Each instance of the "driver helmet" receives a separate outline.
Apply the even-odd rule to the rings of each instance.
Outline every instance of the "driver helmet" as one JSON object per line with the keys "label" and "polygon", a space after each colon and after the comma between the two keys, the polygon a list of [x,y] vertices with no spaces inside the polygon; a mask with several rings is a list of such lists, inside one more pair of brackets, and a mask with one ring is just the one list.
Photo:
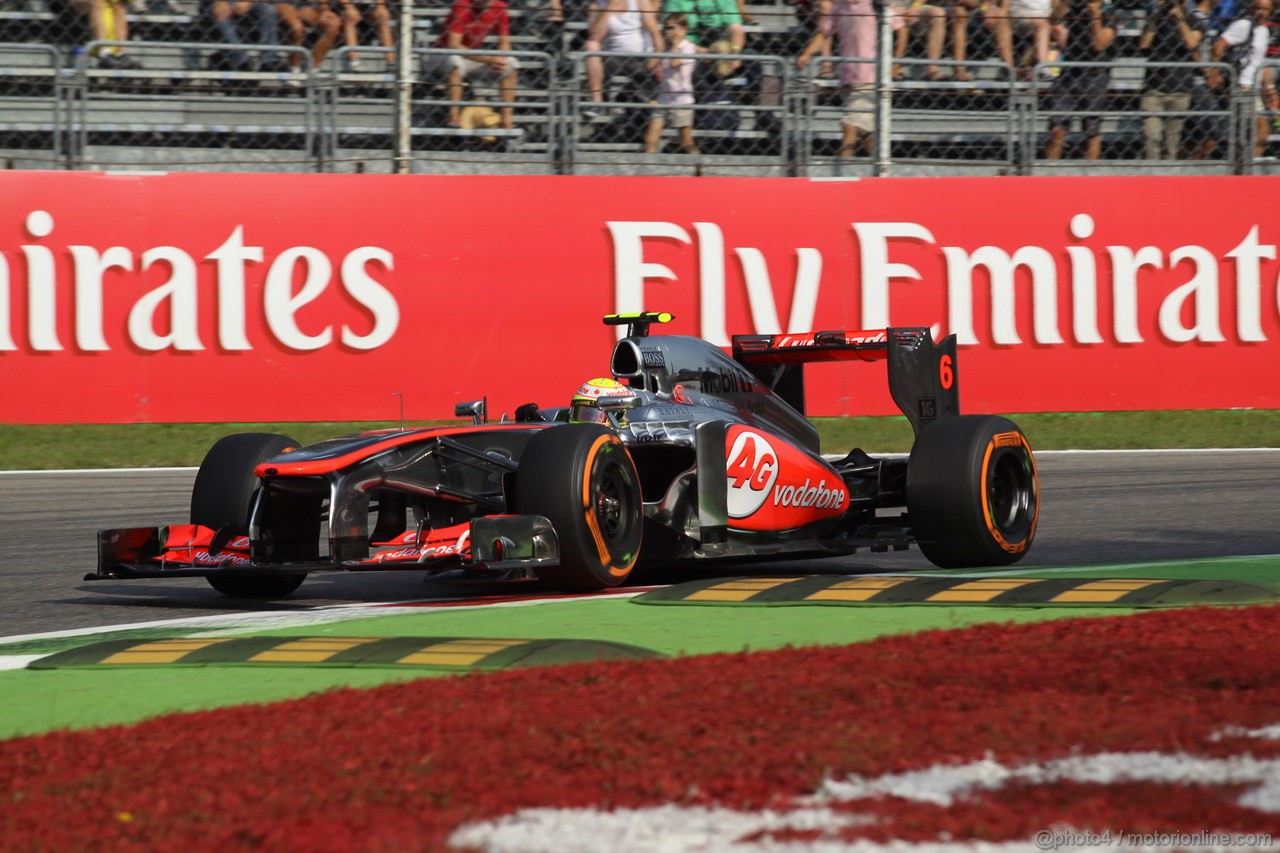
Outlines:
{"label": "driver helmet", "polygon": [[607,426],[625,426],[625,416],[620,414],[620,422],[614,422],[609,413],[601,409],[598,404],[601,399],[614,398],[627,398],[633,396],[632,390],[612,378],[594,378],[582,384],[575,393],[570,404],[569,423],[595,423]]}

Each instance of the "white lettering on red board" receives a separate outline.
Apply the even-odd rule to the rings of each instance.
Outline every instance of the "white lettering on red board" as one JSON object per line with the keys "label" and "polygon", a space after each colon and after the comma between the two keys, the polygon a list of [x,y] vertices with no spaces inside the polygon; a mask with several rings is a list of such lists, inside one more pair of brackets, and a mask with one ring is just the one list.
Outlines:
{"label": "white lettering on red board", "polygon": [[[860,325],[867,330],[891,326],[891,294],[923,279],[912,265],[891,260],[893,246],[906,241],[936,248],[942,255],[946,284],[946,320],[933,328],[937,337],[943,324],[963,344],[1015,345],[1024,342],[1017,324],[1015,276],[1021,269],[1030,282],[1031,340],[1037,345],[1141,344],[1139,295],[1143,277],[1158,270],[1181,270],[1186,279],[1162,295],[1153,319],[1161,337],[1171,343],[1224,343],[1230,331],[1239,342],[1266,342],[1262,321],[1265,311],[1280,310],[1280,283],[1264,295],[1261,263],[1277,259],[1277,245],[1262,242],[1259,225],[1251,225],[1234,247],[1220,258],[1203,246],[1191,244],[1172,247],[1109,245],[1097,249],[1082,245],[1018,247],[1012,251],[990,245],[971,247],[939,245],[931,230],[918,222],[851,223],[860,259],[856,276],[861,298]],[[645,261],[646,240],[672,240],[696,247],[701,337],[725,347],[730,343],[726,326],[725,239],[719,224],[693,222],[693,236],[679,224],[661,221],[608,221],[614,249],[615,311],[644,312],[646,283],[678,280],[670,267]],[[742,267],[748,305],[756,334],[782,334],[774,290],[763,253],[755,247],[733,248]],[[786,333],[812,332],[823,267],[822,252],[814,248],[796,248],[793,296]],[[990,335],[985,341],[975,323],[974,281],[979,272],[989,283]],[[1068,233],[1075,243],[1094,237],[1095,221],[1087,212],[1071,216]],[[1066,336],[1059,312],[1060,289],[1069,289],[1070,327]],[[1234,291],[1235,317],[1223,317],[1223,290]],[[1103,258],[1110,277],[1098,281],[1099,257]],[[1065,247],[1065,276],[1057,257]],[[1102,328],[1099,317],[1110,317],[1110,329]]]}
{"label": "white lettering on red board", "polygon": [[[337,262],[336,284],[345,297],[361,310],[351,323],[316,321],[307,329],[297,315],[326,292],[335,281],[334,262],[320,248],[292,246],[269,259],[261,246],[246,245],[244,225],[236,225],[222,244],[200,258],[215,262],[216,312],[216,346],[229,352],[254,349],[248,333],[247,268],[252,264],[267,264],[259,307],[275,346],[297,351],[311,351],[339,344],[357,350],[374,350],[391,340],[400,325],[400,309],[392,290],[374,277],[374,270],[393,271],[395,258],[389,250],[371,245],[353,249]],[[83,351],[110,351],[103,306],[104,276],[110,269],[137,276],[154,267],[163,270],[166,280],[137,299],[128,311],[125,326],[128,343],[142,351],[201,351],[213,343],[200,338],[198,305],[201,285],[198,261],[186,248],[159,245],[138,252],[128,247],[65,246],[73,268],[72,300],[74,347]],[[36,242],[19,247],[25,261],[26,322],[18,325],[26,334],[15,336],[11,289],[20,285],[4,255],[0,252],[0,351],[14,351],[23,339],[30,351],[51,352],[66,348],[57,331],[61,307],[53,247]],[[55,219],[46,211],[36,210],[26,216],[26,231],[33,241],[45,240],[55,231]],[[303,283],[295,291],[295,278]]]}

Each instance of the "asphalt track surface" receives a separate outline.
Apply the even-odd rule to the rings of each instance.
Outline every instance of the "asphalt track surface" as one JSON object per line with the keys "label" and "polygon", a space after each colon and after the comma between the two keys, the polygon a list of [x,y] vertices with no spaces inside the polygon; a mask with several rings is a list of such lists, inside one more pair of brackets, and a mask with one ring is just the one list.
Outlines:
{"label": "asphalt track surface", "polygon": [[[297,593],[281,601],[248,604],[221,596],[199,579],[82,582],[95,563],[95,530],[106,527],[145,526],[186,520],[193,471],[26,473],[0,475],[0,637],[256,610],[297,610],[329,605],[539,591],[537,582],[473,584],[425,584],[419,572],[354,575],[334,573],[312,575]],[[1041,519],[1037,540],[1023,566],[1078,565],[1280,553],[1280,449],[1229,451],[1161,451],[1045,454],[1038,457],[1041,480]],[[845,558],[752,565],[721,563],[700,576],[801,571],[855,573],[931,568],[915,550],[902,553],[876,554],[862,552]],[[670,573],[637,575],[636,583],[660,583],[688,578]]]}

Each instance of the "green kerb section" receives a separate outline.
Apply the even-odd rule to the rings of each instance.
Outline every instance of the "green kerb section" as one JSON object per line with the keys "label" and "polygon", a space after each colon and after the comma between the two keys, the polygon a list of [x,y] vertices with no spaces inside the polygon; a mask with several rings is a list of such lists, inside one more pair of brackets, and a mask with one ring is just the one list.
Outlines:
{"label": "green kerb section", "polygon": [[[378,617],[375,610],[361,610],[360,618],[324,625],[251,632],[254,637],[334,638],[480,638],[563,639],[630,644],[671,656],[867,641],[882,636],[931,629],[949,629],[989,622],[1026,623],[1058,618],[1121,615],[1139,611],[1129,606],[993,607],[980,605],[847,607],[674,607],[638,606],[630,599],[586,599],[540,604],[471,609],[423,608],[421,613]],[[448,673],[430,668],[238,666],[166,667],[125,666],[117,669],[0,670],[0,737],[131,722],[162,714],[295,698],[339,687],[362,687]],[[1280,556],[1064,569],[1026,569],[997,572],[989,576],[1193,579],[1212,578],[1264,585],[1280,584]],[[40,654],[113,639],[137,641],[178,636],[182,630],[166,628],[27,642],[0,647],[0,654]],[[228,636],[232,630],[192,627],[185,636]]]}
{"label": "green kerb section", "polygon": [[1226,580],[1263,585],[1280,585],[1280,555],[1198,559],[1194,560],[1107,564],[1088,566],[1016,568],[985,571],[960,572],[941,570],[913,572],[909,574],[924,575],[978,577],[1011,576],[1050,578],[1066,577],[1085,578],[1110,578],[1205,579]]}
{"label": "green kerb section", "polygon": [[633,600],[641,604],[703,606],[843,606],[860,607],[922,605],[933,607],[976,605],[995,607],[1156,607],[1274,603],[1280,600],[1280,587],[1227,580],[1187,579],[1170,580],[1135,577],[1036,577],[1023,574],[1011,576],[965,577],[930,575],[875,576],[859,578],[816,576],[763,578],[744,577],[695,581],[655,590]]}

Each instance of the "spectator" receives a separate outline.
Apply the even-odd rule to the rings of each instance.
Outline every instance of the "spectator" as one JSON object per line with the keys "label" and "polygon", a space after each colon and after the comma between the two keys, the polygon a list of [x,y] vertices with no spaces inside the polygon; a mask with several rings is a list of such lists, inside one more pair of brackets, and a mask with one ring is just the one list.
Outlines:
{"label": "spectator", "polygon": [[[447,96],[450,101],[448,127],[460,127],[460,106],[464,81],[480,76],[498,79],[500,98],[506,105],[514,102],[518,77],[518,63],[514,56],[433,54],[428,56],[423,69],[424,76],[435,77],[447,75]],[[492,34],[497,34],[497,51],[511,51],[510,20],[506,0],[455,0],[435,46],[455,50],[481,50],[485,39]],[[514,129],[513,107],[504,105],[500,111],[502,129]]]}
{"label": "spectator", "polygon": [[[1248,14],[1231,22],[1214,43],[1211,54],[1211,61],[1229,63],[1236,71],[1236,87],[1238,91],[1254,93],[1254,110],[1256,125],[1254,156],[1261,156],[1269,130],[1266,112],[1269,107],[1273,109],[1278,106],[1274,81],[1268,70],[1263,68],[1269,42],[1268,24],[1272,10],[1272,0],[1251,0]],[[1219,69],[1210,67],[1205,73],[1210,89],[1218,91],[1226,88]]]}
{"label": "spectator", "polygon": [[[1083,157],[1088,160],[1098,160],[1101,153],[1101,113],[1105,111],[1109,77],[1108,67],[1064,67],[1047,95],[1050,114],[1049,134],[1044,153],[1046,159],[1061,160],[1067,128],[1071,123],[1070,117],[1053,113],[1070,112],[1083,112],[1082,126],[1085,137]],[[1066,62],[1107,62],[1113,54],[1116,31],[1109,10],[1104,12],[1101,0],[1064,0],[1055,11],[1055,18],[1064,23],[1066,29],[1061,58]]]}
{"label": "spectator", "polygon": [[[126,3],[121,0],[71,0],[70,6],[74,12],[87,17],[91,41],[128,41],[128,23],[126,15]],[[131,57],[127,56],[121,47],[101,48],[98,57],[99,68],[133,70],[141,68],[141,64]]]}
{"label": "spectator", "polygon": [[[587,40],[584,46],[585,51],[613,51],[640,54],[662,50],[663,41],[657,25],[657,13],[653,0],[601,0],[589,10]],[[583,115],[588,118],[594,117],[603,101],[605,75],[624,74],[633,79],[641,79],[648,74],[645,61],[639,57],[628,59],[613,57],[606,59],[596,56],[586,58],[587,81],[592,105]]]}
{"label": "spectator", "polygon": [[659,59],[660,79],[658,98],[659,109],[655,110],[645,134],[644,153],[654,153],[658,151],[662,132],[666,123],[679,130],[681,149],[688,154],[699,154],[693,135],[694,103],[693,80],[697,48],[688,38],[689,26],[687,17],[683,13],[668,14],[664,20],[663,32],[667,45],[667,52],[678,56]]}
{"label": "spectator", "polygon": [[[363,20],[374,31],[380,44],[385,50],[385,60],[388,66],[392,66],[395,60],[394,43],[391,28],[391,17],[386,0],[371,0],[371,2],[353,2],[353,0],[339,0],[340,14],[345,45],[350,48],[358,47],[359,43],[358,32],[359,25]],[[348,52],[346,61],[348,71],[360,71],[359,56],[354,52]]]}
{"label": "spectator", "polygon": [[1139,47],[1152,63],[1179,63],[1178,67],[1150,66],[1145,74],[1141,108],[1145,115],[1143,121],[1144,156],[1148,160],[1175,159],[1179,156],[1181,135],[1185,120],[1184,114],[1164,117],[1165,113],[1186,113],[1191,107],[1194,84],[1194,66],[1207,24],[1207,16],[1196,13],[1195,7],[1183,7],[1183,0],[1158,0],[1158,5],[1148,19],[1139,41]]}
{"label": "spectator", "polygon": [[[386,56],[388,68],[396,62],[396,41],[392,36],[392,14],[387,7],[387,0],[338,0],[338,17],[342,22],[342,41],[348,47],[360,47],[360,22],[367,23],[378,38],[378,43],[387,52]],[[360,68],[360,57],[353,51],[347,51],[347,69],[357,73]]]}
{"label": "spectator", "polygon": [[1006,64],[1015,67],[1019,65],[1014,56],[1014,38],[1032,37],[1034,62],[1038,65],[1049,62],[1050,20],[1053,0],[996,0],[986,14],[994,23],[994,33],[998,55]]}
{"label": "spectator", "polygon": [[[861,61],[848,61],[839,63],[839,76],[845,93],[844,114],[842,120],[842,140],[839,157],[852,157],[862,142],[870,154],[873,142],[875,105],[874,96],[876,73],[874,60],[877,52],[877,22],[871,0],[820,0],[820,21],[818,30],[797,59],[797,66],[804,69],[814,57],[829,47],[833,38],[842,58]],[[893,19],[895,29],[903,24],[896,14]]]}
{"label": "spectator", "polygon": [[[923,0],[905,0],[893,3],[904,25],[897,30],[894,53],[895,59],[901,58],[905,55],[911,36],[923,34],[926,42],[925,54],[931,63],[926,70],[926,79],[930,81],[945,79],[934,62],[941,57],[946,35],[946,12],[942,7],[928,3]],[[903,79],[900,68],[895,66],[893,76],[895,80]]]}
{"label": "spectator", "polygon": [[[226,44],[233,48],[226,56],[228,70],[236,71],[248,70],[250,63],[246,51],[235,49],[244,45],[239,32],[239,22],[243,20],[251,23],[257,36],[257,43],[265,47],[279,47],[279,18],[275,3],[264,0],[201,0],[199,7],[200,20]],[[259,57],[258,69],[265,72],[282,72],[288,70],[287,64],[281,59],[278,51],[263,51]]]}
{"label": "spectator", "polygon": [[[962,64],[967,58],[968,35],[971,17],[975,13],[980,11],[980,0],[953,0],[949,9],[953,60]],[[953,79],[962,82],[970,82],[973,78],[963,65],[956,65],[954,71]],[[992,33],[996,28],[996,19],[983,14],[983,27]]]}
{"label": "spectator", "polygon": [[732,47],[732,52],[740,52],[745,48],[746,37],[742,17],[735,0],[666,0],[662,8],[664,14],[684,14],[687,20],[688,38],[695,46],[705,47],[722,38],[727,39]]}
{"label": "spectator", "polygon": [[[299,48],[303,45],[306,28],[316,30],[317,35],[312,51],[313,65],[318,68],[337,40],[341,25],[339,17],[329,6],[328,0],[291,0],[277,4],[276,9],[291,45]],[[302,56],[292,53],[289,60],[294,72],[300,71]]]}
{"label": "spectator", "polygon": [[[791,31],[791,38],[786,47],[786,52],[790,54],[799,54],[812,39],[818,28],[821,19],[819,0],[794,0],[794,12],[798,26]],[[827,63],[823,68],[829,70]]]}

